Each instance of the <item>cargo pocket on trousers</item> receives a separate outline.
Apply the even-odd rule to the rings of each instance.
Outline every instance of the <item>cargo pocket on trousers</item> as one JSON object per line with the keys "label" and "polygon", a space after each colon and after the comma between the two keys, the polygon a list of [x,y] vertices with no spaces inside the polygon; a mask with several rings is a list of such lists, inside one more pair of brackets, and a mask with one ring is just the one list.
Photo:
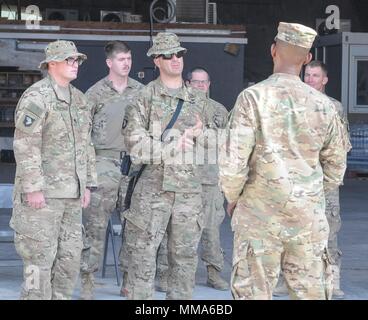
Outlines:
{"label": "cargo pocket on trousers", "polygon": [[[32,239],[36,241],[44,241],[48,239],[47,229],[39,228],[39,224],[38,224],[33,221],[31,221],[31,217],[25,212],[24,208],[20,209],[21,205],[14,205],[12,217],[10,221],[10,226],[15,232],[24,237]],[[23,212],[17,212],[21,210]]]}
{"label": "cargo pocket on trousers", "polygon": [[150,189],[145,186],[143,180],[139,180],[135,188],[132,196],[130,208],[123,213],[124,218],[141,230],[146,232],[150,235],[156,235],[156,230],[155,230],[157,222],[154,215],[153,202],[152,200],[155,195]]}
{"label": "cargo pocket on trousers", "polygon": [[332,299],[333,289],[333,269],[332,265],[334,264],[334,261],[331,256],[327,248],[325,248],[322,256],[323,264],[323,274],[324,282],[325,296],[327,300],[331,300]]}
{"label": "cargo pocket on trousers", "polygon": [[132,208],[129,209],[123,213],[124,218],[135,226],[143,231],[147,231],[149,221],[148,220],[142,213]]}

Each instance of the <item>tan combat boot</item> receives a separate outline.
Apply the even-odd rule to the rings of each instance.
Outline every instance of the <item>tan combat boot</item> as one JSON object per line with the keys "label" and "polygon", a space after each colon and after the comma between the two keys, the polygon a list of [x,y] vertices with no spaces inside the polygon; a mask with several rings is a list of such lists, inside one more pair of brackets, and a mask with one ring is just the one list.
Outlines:
{"label": "tan combat boot", "polygon": [[212,266],[207,266],[208,277],[207,280],[207,285],[217,290],[219,290],[224,291],[229,290],[229,286],[227,282],[223,279],[222,278],[219,271],[214,267]]}
{"label": "tan combat boot", "polygon": [[285,279],[284,278],[282,274],[280,274],[278,282],[275,289],[274,288],[273,294],[274,296],[279,297],[286,296],[289,294]]}
{"label": "tan combat boot", "polygon": [[80,274],[81,280],[80,299],[83,300],[94,300],[94,277],[93,273],[89,273],[83,272]]}
{"label": "tan combat boot", "polygon": [[167,292],[168,286],[168,272],[163,272],[161,273],[157,273],[156,277],[157,281],[156,290],[160,292]]}
{"label": "tan combat boot", "polygon": [[340,270],[339,266],[332,266],[333,270],[333,293],[332,298],[337,300],[344,299],[344,293],[340,288]]}
{"label": "tan combat boot", "polygon": [[129,273],[125,272],[123,274],[122,284],[120,292],[120,296],[125,297],[129,296],[128,295],[127,282],[127,278],[128,274]]}

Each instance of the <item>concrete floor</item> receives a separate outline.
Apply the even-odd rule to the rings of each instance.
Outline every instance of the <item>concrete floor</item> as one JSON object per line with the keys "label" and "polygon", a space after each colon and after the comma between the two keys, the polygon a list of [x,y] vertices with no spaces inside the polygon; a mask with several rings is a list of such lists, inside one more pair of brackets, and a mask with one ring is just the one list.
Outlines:
{"label": "concrete floor", "polygon": [[[347,179],[345,186],[341,187],[342,228],[339,234],[339,242],[343,253],[342,272],[342,288],[345,292],[347,300],[368,300],[368,204],[367,190],[368,180],[356,179]],[[22,264],[14,249],[13,243],[0,243],[0,300],[18,299],[22,277]],[[206,286],[206,270],[201,260],[198,266],[194,296],[194,300],[227,300],[232,299],[230,291],[218,291]],[[96,299],[103,300],[117,300],[122,299],[119,295],[119,288],[116,283],[113,267],[108,267],[106,278],[102,279],[99,272],[97,279]],[[231,272],[232,242],[232,233],[230,227],[230,220],[226,218],[221,228],[222,243],[225,254],[225,267],[223,273],[225,279],[229,280]],[[0,209],[0,229],[6,228],[10,217],[10,209]],[[74,292],[73,299],[79,299],[79,284]],[[159,300],[165,298],[164,294],[157,292],[155,298]],[[108,259],[112,264],[112,252],[110,248]],[[284,300],[289,298],[285,297],[276,299]]]}

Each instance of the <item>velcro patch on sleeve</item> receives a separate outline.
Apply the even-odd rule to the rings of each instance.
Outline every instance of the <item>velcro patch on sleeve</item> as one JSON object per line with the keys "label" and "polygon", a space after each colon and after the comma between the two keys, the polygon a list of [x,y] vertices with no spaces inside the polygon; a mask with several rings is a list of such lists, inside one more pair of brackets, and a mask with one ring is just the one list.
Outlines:
{"label": "velcro patch on sleeve", "polygon": [[26,133],[31,134],[35,132],[42,120],[45,113],[45,110],[44,110],[33,103],[29,104],[24,110],[22,110],[20,115],[15,125],[16,128]]}

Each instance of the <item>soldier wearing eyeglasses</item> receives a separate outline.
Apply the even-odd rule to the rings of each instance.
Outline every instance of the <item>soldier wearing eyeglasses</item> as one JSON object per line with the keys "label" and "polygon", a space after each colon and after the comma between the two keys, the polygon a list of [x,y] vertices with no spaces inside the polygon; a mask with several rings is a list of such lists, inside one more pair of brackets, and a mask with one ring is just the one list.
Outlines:
{"label": "soldier wearing eyeglasses", "polygon": [[46,57],[39,67],[48,71],[47,76],[27,89],[20,99],[16,108],[15,119],[14,150],[17,165],[14,192],[13,214],[10,223],[15,232],[14,245],[24,264],[24,280],[20,299],[70,299],[79,273],[82,244],[82,208],[86,208],[90,202],[90,190],[97,186],[94,149],[90,139],[91,127],[91,111],[84,94],[69,83],[77,77],[79,65],[87,58],[83,53],[79,53],[73,42],[61,40],[49,43],[45,49]]}
{"label": "soldier wearing eyeglasses", "polygon": [[[204,217],[201,194],[202,190],[201,177],[194,161],[183,161],[184,158],[193,160],[194,148],[202,144],[204,129],[210,127],[209,119],[206,114],[206,99],[195,90],[185,86],[182,78],[183,64],[183,57],[187,50],[181,46],[178,37],[172,33],[159,33],[154,40],[147,54],[153,61],[161,75],[140,91],[138,99],[127,109],[123,131],[127,147],[133,162],[138,165],[146,165],[136,185],[129,210],[125,212],[126,224],[125,231],[128,244],[132,249],[128,271],[128,299],[154,299],[154,280],[156,269],[156,257],[158,249],[166,231],[168,235],[168,282],[167,299],[191,299],[195,283],[195,275],[197,263],[197,249],[204,223]],[[163,134],[179,106],[180,99],[184,102],[178,117],[169,133]]]}
{"label": "soldier wearing eyeglasses", "polygon": [[[220,273],[224,266],[224,259],[223,252],[221,248],[220,237],[220,227],[225,215],[224,206],[224,197],[218,186],[218,165],[216,160],[215,164],[206,163],[202,168],[202,185],[203,191],[202,196],[204,209],[206,217],[206,225],[203,231],[201,239],[202,249],[201,259],[206,263],[208,273],[207,282],[208,285],[218,290],[228,290],[230,285],[221,277]],[[224,129],[226,125],[228,112],[224,106],[216,101],[210,98],[209,94],[211,83],[209,72],[201,67],[195,67],[189,72],[187,77],[188,85],[199,90],[205,94],[208,101],[208,111],[211,115],[213,121],[218,129]]]}

